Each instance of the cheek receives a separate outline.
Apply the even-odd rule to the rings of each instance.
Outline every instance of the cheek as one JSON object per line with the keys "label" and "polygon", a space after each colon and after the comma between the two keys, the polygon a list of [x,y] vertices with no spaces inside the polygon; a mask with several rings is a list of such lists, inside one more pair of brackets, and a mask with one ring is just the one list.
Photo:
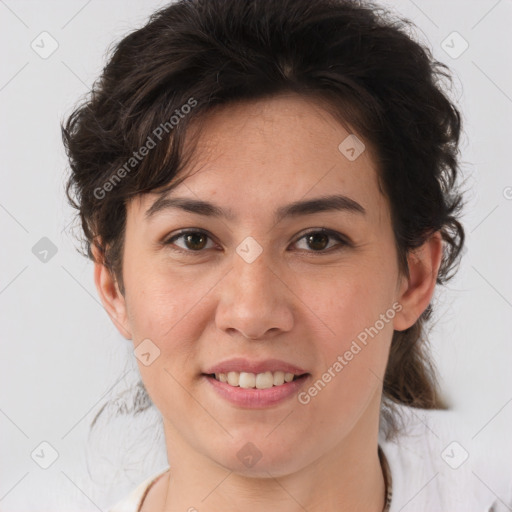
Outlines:
{"label": "cheek", "polygon": [[[127,309],[133,335],[135,353],[140,373],[151,399],[160,410],[165,410],[170,395],[174,402],[189,398],[178,383],[192,383],[191,379],[200,373],[200,364],[204,351],[198,342],[204,334],[212,317],[212,304],[207,294],[220,278],[204,273],[199,277],[196,270],[165,272],[153,265],[141,269],[131,275],[131,281],[127,288]],[[146,352],[146,346],[157,355],[150,365],[146,365],[144,359],[137,356],[138,352]]]}
{"label": "cheek", "polygon": [[355,310],[351,311],[352,315],[347,312],[337,317],[336,336],[326,337],[318,341],[317,352],[321,354],[321,361],[318,367],[320,372],[315,375],[309,387],[303,390],[298,402],[306,407],[313,416],[318,415],[347,429],[356,421],[381,389],[387,364],[393,330],[392,321],[394,310],[390,308],[384,312],[387,322],[379,319],[368,322]]}
{"label": "cheek", "polygon": [[317,334],[317,351],[321,356],[320,368],[324,369],[317,387],[321,390],[324,383],[332,390],[336,389],[332,396],[326,392],[325,398],[346,403],[363,399],[365,394],[372,391],[383,377],[387,362],[393,331],[393,319],[397,313],[394,306],[392,272],[387,273],[376,267],[339,272],[338,278],[317,286],[307,299],[307,304],[315,314],[321,330]]}
{"label": "cheek", "polygon": [[[306,307],[315,314],[316,318],[323,326],[330,339],[340,341],[355,338],[359,333],[372,326],[384,315],[388,312],[386,320],[393,314],[387,311],[392,307],[394,299],[394,290],[396,285],[393,275],[393,270],[371,265],[362,265],[358,267],[354,265],[346,268],[334,269],[330,275],[321,279],[316,278],[314,284],[310,279],[302,278],[298,281],[303,282],[300,292]],[[383,326],[379,321],[378,330],[386,330],[389,326],[387,320]]]}
{"label": "cheek", "polygon": [[183,321],[188,315],[198,316],[197,312],[201,310],[203,300],[215,283],[214,276],[210,276],[206,273],[199,277],[195,269],[170,269],[159,263],[148,264],[147,262],[135,262],[126,268],[127,309],[132,331],[137,335],[135,339],[148,337],[158,341],[180,338]]}

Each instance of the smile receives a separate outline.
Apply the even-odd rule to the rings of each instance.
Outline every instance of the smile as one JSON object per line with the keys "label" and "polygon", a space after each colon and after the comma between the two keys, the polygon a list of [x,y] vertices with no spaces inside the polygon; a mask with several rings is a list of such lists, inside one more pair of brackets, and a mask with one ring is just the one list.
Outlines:
{"label": "smile", "polygon": [[[217,397],[221,398],[238,407],[260,409],[276,406],[300,392],[311,375],[307,373],[300,375],[296,375],[279,371],[255,374],[247,372],[233,372],[214,374],[202,374],[205,380]],[[225,382],[220,380],[225,378]],[[257,386],[267,386],[262,388]]]}

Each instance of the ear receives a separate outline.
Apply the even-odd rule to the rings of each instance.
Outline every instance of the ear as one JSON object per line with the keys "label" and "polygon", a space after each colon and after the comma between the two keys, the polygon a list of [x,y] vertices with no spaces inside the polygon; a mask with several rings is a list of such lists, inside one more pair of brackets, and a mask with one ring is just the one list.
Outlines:
{"label": "ear", "polygon": [[95,260],[94,267],[94,280],[101,301],[112,322],[115,324],[118,330],[125,339],[133,339],[129,327],[125,298],[120,292],[117,281],[107,267],[103,263],[103,256],[93,242],[90,247]]}
{"label": "ear", "polygon": [[402,309],[395,315],[394,322],[394,329],[398,331],[402,331],[412,326],[428,306],[431,300],[434,291],[443,253],[443,242],[440,231],[437,231],[420,247],[410,252],[407,258],[409,270],[409,278],[404,276],[400,289],[399,295],[397,300],[402,305]]}

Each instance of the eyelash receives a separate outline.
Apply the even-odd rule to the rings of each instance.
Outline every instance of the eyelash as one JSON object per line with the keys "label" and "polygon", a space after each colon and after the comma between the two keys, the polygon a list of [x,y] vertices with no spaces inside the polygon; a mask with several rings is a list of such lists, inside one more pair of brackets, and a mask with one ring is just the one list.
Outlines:
{"label": "eyelash", "polygon": [[[340,234],[325,228],[319,228],[321,229],[312,230],[304,234],[293,242],[295,244],[310,235],[317,234],[322,234],[338,241],[340,246],[332,252],[331,248],[317,251],[311,250],[302,250],[308,253],[319,254],[317,255],[329,254],[337,251],[352,245],[349,241],[348,241]],[[203,230],[198,229],[196,230],[186,230],[182,231],[163,242],[163,245],[170,246],[177,240],[184,237],[185,235],[194,234],[200,234],[205,236],[209,239],[213,241],[211,236]],[[198,255],[204,252],[205,249],[195,251],[178,247],[169,247],[174,251],[190,254]]]}

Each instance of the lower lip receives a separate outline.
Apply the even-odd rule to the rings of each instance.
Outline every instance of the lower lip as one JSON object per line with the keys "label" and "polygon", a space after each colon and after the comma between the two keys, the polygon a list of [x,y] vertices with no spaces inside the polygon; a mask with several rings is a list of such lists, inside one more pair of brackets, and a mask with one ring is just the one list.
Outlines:
{"label": "lower lip", "polygon": [[302,377],[279,386],[275,386],[265,389],[257,389],[253,388],[249,389],[239,387],[235,387],[219,381],[212,377],[203,374],[203,376],[210,384],[219,395],[235,405],[251,408],[263,408],[275,405],[287,399],[298,392],[311,375],[307,374]]}

